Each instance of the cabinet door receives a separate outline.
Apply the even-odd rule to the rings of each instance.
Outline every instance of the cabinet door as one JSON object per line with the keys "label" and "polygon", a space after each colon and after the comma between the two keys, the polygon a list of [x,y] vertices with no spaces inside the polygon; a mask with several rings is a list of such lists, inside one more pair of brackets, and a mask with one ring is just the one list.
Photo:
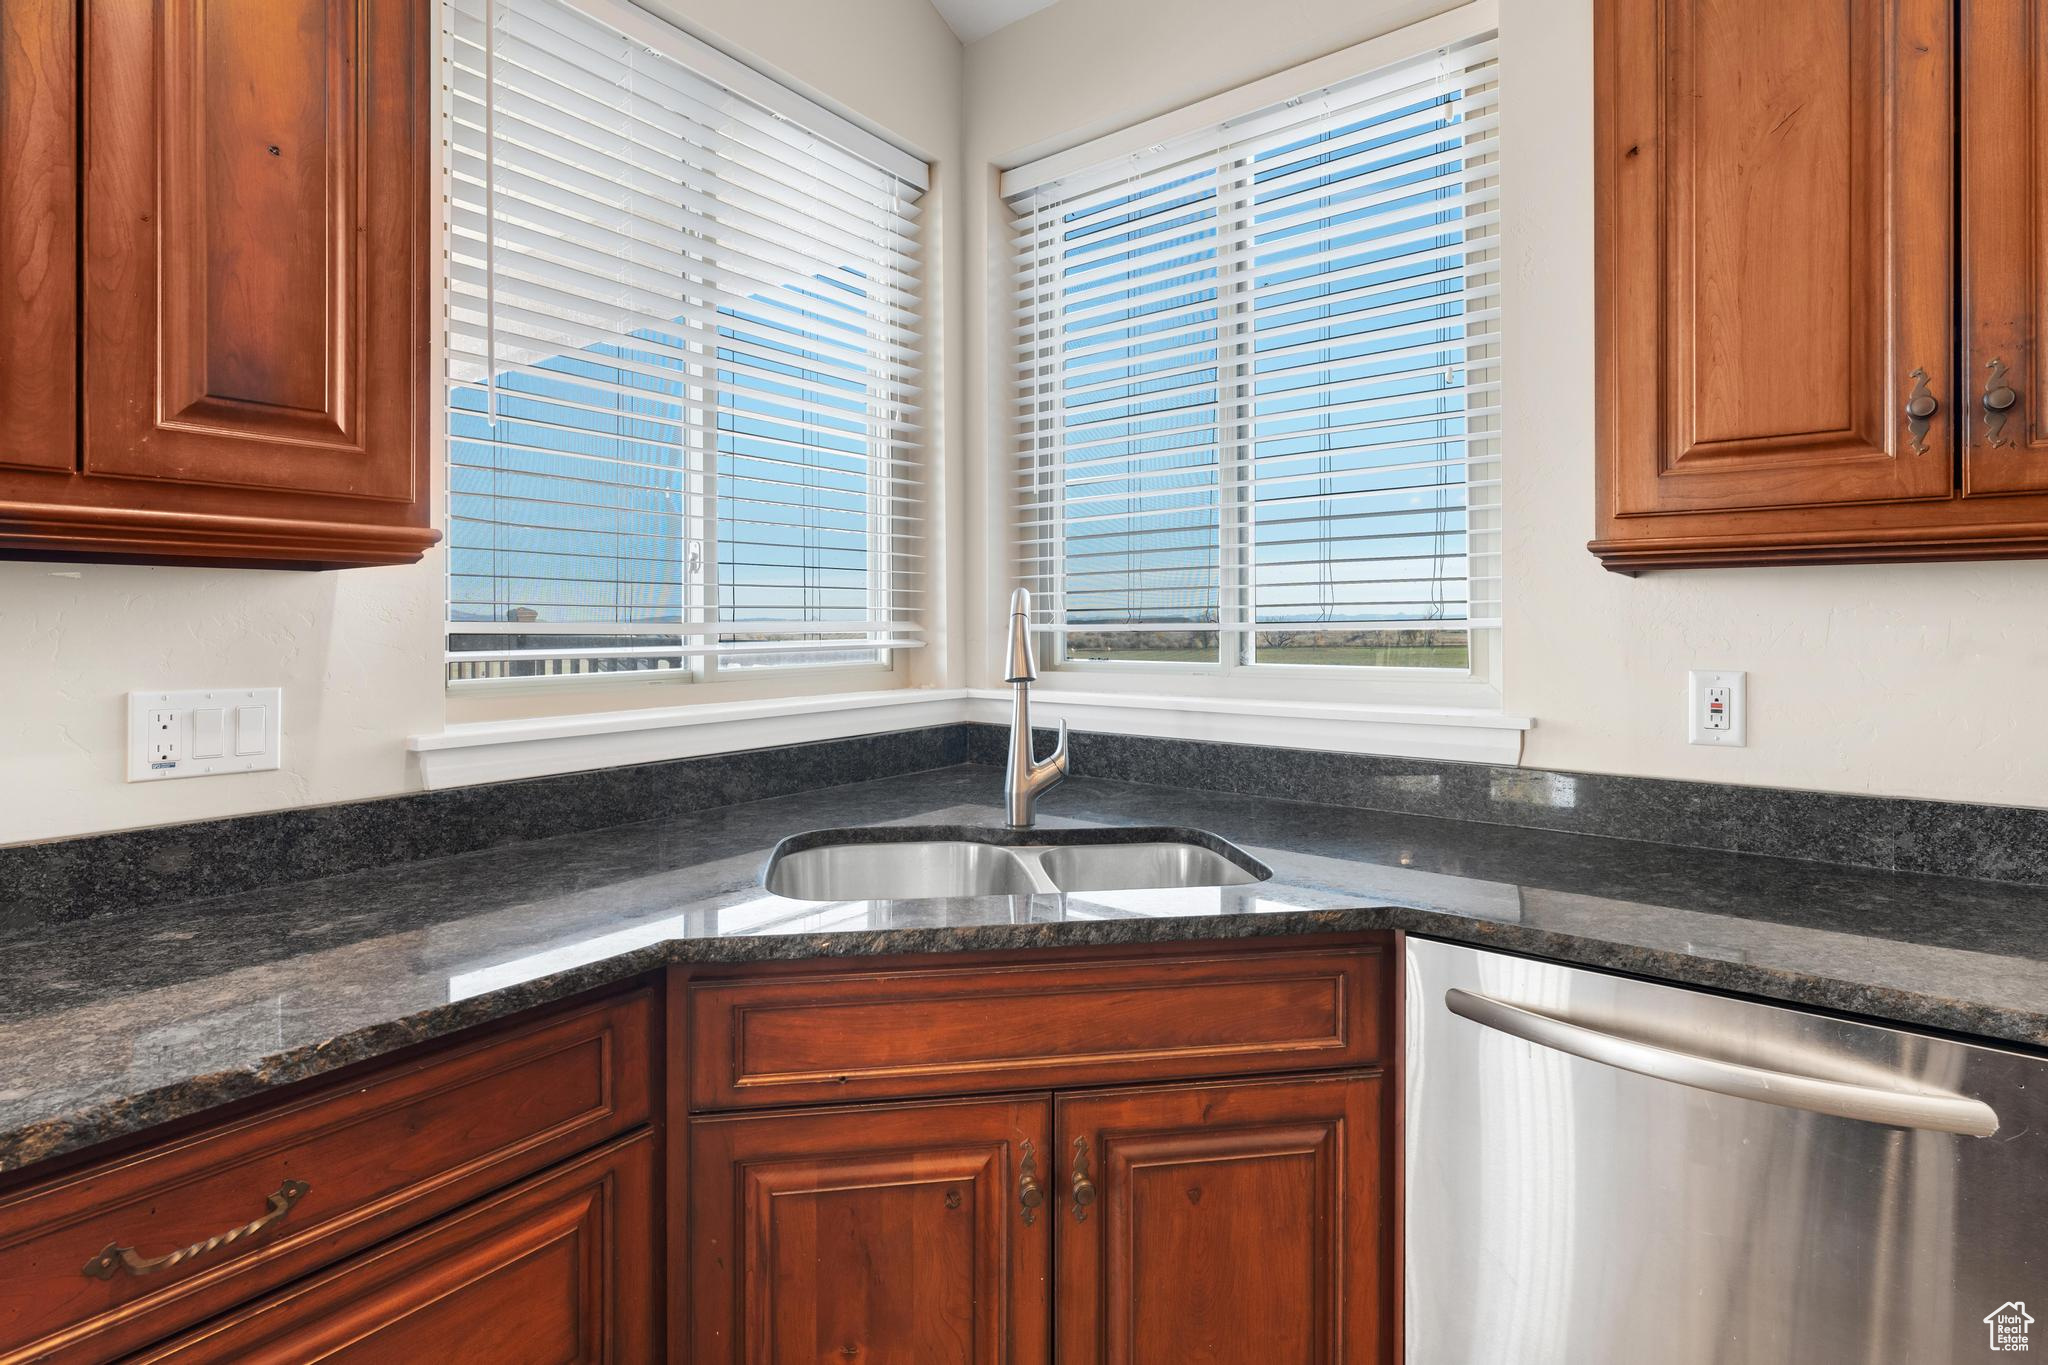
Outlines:
{"label": "cabinet door", "polygon": [[69,471],[76,458],[77,25],[75,0],[8,0],[0,6],[0,171],[0,467]]}
{"label": "cabinet door", "polygon": [[1047,1365],[1048,1277],[1053,1206],[1048,1202],[1050,1101],[1028,1098],[957,1103],[912,1103],[692,1121],[690,1154],[693,1365],[814,1365],[825,1360],[877,1365]]}
{"label": "cabinet door", "polygon": [[429,167],[419,154],[415,76],[431,58],[422,0],[168,0],[153,6],[105,0],[88,5],[86,79],[85,470],[94,474],[410,501],[421,399],[414,366],[425,281],[416,197]]}
{"label": "cabinet door", "polygon": [[476,1361],[502,1365],[638,1365],[658,1358],[658,1252],[653,1139],[643,1131],[393,1243],[228,1315],[219,1321],[133,1359],[182,1365],[282,1365]]}
{"label": "cabinet door", "polygon": [[[1953,28],[1949,0],[1599,0],[1596,21],[1596,205],[1602,517],[1950,498],[1956,447],[1952,371]],[[1915,400],[1936,404],[1922,431],[1904,411]],[[1702,534],[1713,528],[1694,525],[1662,534]]]}
{"label": "cabinet door", "polygon": [[1061,1365],[1361,1365],[1395,1359],[1390,1117],[1382,1075],[1352,1073],[1292,1080],[1185,1085],[1060,1098],[1059,1237],[1055,1299]]}
{"label": "cabinet door", "polygon": [[1961,16],[1964,392],[1958,397],[1964,421],[1963,489],[1966,496],[2048,491],[2048,424],[2040,415],[2048,394],[2048,346],[2043,346],[2043,329],[2048,326],[2048,10],[2007,0],[1963,0]]}
{"label": "cabinet door", "polygon": [[440,535],[430,527],[430,237],[435,181],[433,0],[0,0],[0,354],[0,556],[323,568],[414,562]]}

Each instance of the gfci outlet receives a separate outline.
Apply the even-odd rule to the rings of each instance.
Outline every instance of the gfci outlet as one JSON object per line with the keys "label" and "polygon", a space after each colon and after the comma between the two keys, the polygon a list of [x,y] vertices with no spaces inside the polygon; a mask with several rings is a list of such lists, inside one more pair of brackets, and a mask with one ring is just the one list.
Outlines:
{"label": "gfci outlet", "polygon": [[127,780],[134,782],[278,769],[281,765],[281,688],[225,688],[171,692],[135,692],[128,694],[128,749]]}
{"label": "gfci outlet", "polygon": [[1689,744],[1746,747],[1746,673],[1739,671],[1717,670],[1691,670],[1688,675],[1687,727]]}

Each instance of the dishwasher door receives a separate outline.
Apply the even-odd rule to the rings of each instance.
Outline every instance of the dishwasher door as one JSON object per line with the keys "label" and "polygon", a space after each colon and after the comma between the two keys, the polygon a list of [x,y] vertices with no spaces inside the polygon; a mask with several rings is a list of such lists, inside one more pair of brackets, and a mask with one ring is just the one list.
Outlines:
{"label": "dishwasher door", "polygon": [[2048,1060],[1412,937],[1407,940],[1406,1365],[1939,1365],[2048,1354]]}

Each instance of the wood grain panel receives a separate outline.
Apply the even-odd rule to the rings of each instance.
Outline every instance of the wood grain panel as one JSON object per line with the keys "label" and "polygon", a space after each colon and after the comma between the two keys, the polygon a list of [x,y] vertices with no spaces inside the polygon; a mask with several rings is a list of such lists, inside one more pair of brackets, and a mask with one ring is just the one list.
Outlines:
{"label": "wood grain panel", "polygon": [[0,373],[0,558],[311,568],[410,563],[441,537],[430,525],[430,240],[437,161],[431,0],[7,0],[0,13]]}
{"label": "wood grain panel", "polygon": [[[1394,1229],[1386,1083],[1375,1073],[1275,1081],[1245,1081],[1065,1096],[1057,1102],[1062,1204],[1056,1271],[1057,1347],[1062,1365],[1185,1365],[1255,1360],[1296,1365],[1363,1365],[1395,1359],[1392,1304]],[[1092,1203],[1076,1203],[1077,1172],[1092,1185]]]}
{"label": "wood grain panel", "polygon": [[[1596,28],[1599,341],[1603,536],[1671,534],[1652,527],[1616,529],[1615,519],[1687,511],[1819,506],[1950,497],[1954,456],[1952,300],[1952,38],[1949,8],[1942,0],[1854,0],[1828,5],[1750,0],[1601,0]],[[1916,452],[1902,411],[1919,368],[1942,406]]]}
{"label": "wood grain panel", "polygon": [[77,26],[74,0],[9,0],[0,7],[0,194],[0,466],[69,471],[77,460]]}
{"label": "wood grain panel", "polygon": [[1053,1232],[1050,1203],[1027,1214],[1018,1197],[1025,1153],[1033,1153],[1040,1183],[1046,1182],[1052,1111],[1047,1099],[1031,1098],[960,1103],[924,1103],[693,1120],[691,1127],[694,1365],[804,1365],[843,1360],[869,1365],[1048,1365],[1048,1276]]}
{"label": "wood grain panel", "polygon": [[658,1233],[652,1139],[643,1133],[575,1161],[413,1235],[244,1308],[186,1337],[142,1354],[137,1361],[258,1365],[477,1361],[500,1365],[639,1365],[659,1359]]}
{"label": "wood grain panel", "polygon": [[419,80],[431,56],[422,23],[426,0],[169,0],[155,7],[100,2],[89,9],[86,94],[85,467],[90,474],[409,502],[416,496],[415,451],[423,393],[415,357],[427,288],[417,222],[429,166],[418,156]]}
{"label": "wood grain panel", "polygon": [[[594,1144],[649,1122],[657,1081],[652,994],[644,990],[605,1003],[552,1016],[384,1073],[25,1189],[0,1200],[0,1360],[103,1359],[154,1340]],[[87,1277],[81,1270],[101,1249],[118,1244],[149,1258],[207,1239],[265,1214],[267,1197],[289,1180],[303,1181],[309,1189],[283,1220],[258,1234],[144,1276]]]}
{"label": "wood grain panel", "polygon": [[692,985],[691,1105],[697,1110],[1150,1079],[1360,1065],[1383,1055],[1386,958],[1376,946],[1348,950],[1252,952],[1119,962],[1098,959],[701,982]]}
{"label": "wood grain panel", "polygon": [[[2040,416],[2048,391],[2048,349],[2042,335],[2048,324],[2048,16],[2039,5],[2018,5],[1995,0],[1963,0],[1961,7],[1961,114],[1964,389],[1960,399],[1965,425],[1963,492],[1966,497],[2048,491],[2048,424]],[[2016,400],[2000,421],[1982,403],[1987,391],[2002,384],[2011,388]]]}

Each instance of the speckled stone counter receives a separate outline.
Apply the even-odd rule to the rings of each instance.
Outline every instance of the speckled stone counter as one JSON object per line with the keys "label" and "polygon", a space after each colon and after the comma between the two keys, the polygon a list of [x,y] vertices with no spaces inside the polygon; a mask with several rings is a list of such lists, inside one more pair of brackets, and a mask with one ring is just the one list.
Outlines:
{"label": "speckled stone counter", "polygon": [[792,832],[869,822],[1000,825],[1000,773],[984,767],[956,767],[202,901],[78,919],[0,919],[0,1170],[11,1170],[674,962],[723,962],[1247,937],[1388,927],[1576,963],[2023,1044],[2048,1047],[2048,890],[1099,780],[1072,780],[1041,802],[1046,826],[1186,825],[1230,838],[1274,871],[1271,880],[1240,887],[923,901],[799,902],[766,894],[759,877],[772,845]]}

